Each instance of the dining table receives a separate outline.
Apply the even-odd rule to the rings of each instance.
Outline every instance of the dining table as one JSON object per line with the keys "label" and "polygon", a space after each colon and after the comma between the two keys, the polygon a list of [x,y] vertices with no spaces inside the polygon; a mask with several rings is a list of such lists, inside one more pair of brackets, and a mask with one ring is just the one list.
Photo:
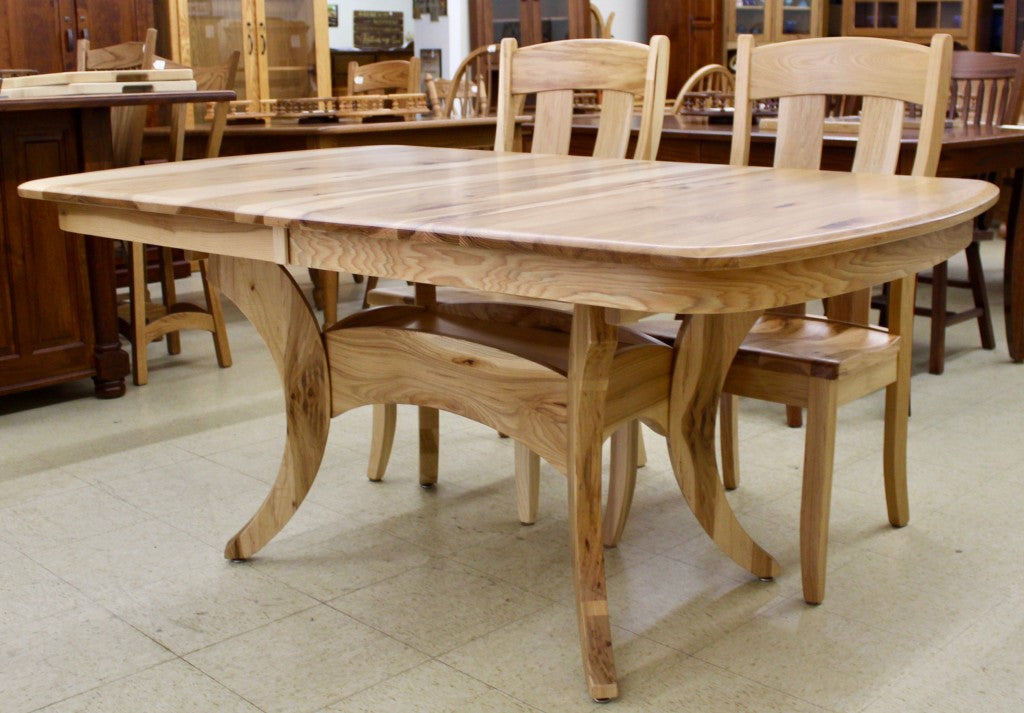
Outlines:
{"label": "dining table", "polygon": [[[381,398],[345,366],[353,358],[341,328],[321,327],[288,270],[289,266],[313,267],[564,302],[573,306],[566,387],[568,450],[564,460],[568,486],[570,558],[585,680],[590,697],[603,701],[618,695],[604,567],[601,526],[601,438],[607,382],[607,341],[596,337],[649,313],[685,313],[672,358],[666,440],[679,491],[706,532],[722,551],[754,576],[770,579],[779,572],[778,562],[748,535],[726,499],[714,452],[716,410],[726,371],[743,337],[764,309],[844,293],[914,274],[962,250],[972,238],[972,219],[997,201],[998,189],[983,181],[665,162],[651,162],[406,146],[374,146],[229,157],[38,179],[19,186],[21,197],[55,202],[65,231],[210,252],[213,275],[263,338],[283,380],[286,444],[276,480],[254,515],[226,544],[226,558],[249,559],[280,531],[299,507],[317,475],[332,417]],[[461,394],[449,410],[474,416],[473,394]],[[398,342],[376,359],[412,358]],[[429,394],[408,403],[436,405]],[[472,359],[454,366],[473,370]]]}
{"label": "dining table", "polygon": [[[1010,176],[1010,185],[1006,224],[1003,277],[1005,327],[1008,353],[1013,362],[1024,363],[1024,250],[1017,246],[1024,238],[1024,125],[971,125],[949,122],[944,131],[937,175],[951,177]],[[665,117],[658,156],[658,160],[711,163],[728,163],[732,130],[731,122],[674,113]],[[825,133],[821,168],[828,170],[850,170],[857,140],[857,131],[839,130]],[[749,162],[753,165],[771,166],[775,141],[775,131],[757,126],[752,130]],[[591,115],[580,115],[574,122],[571,152],[578,155],[589,155],[596,137],[597,119]],[[910,174],[917,140],[917,130],[909,125],[902,135],[897,173]],[[529,145],[530,124],[525,126],[525,142]]]}

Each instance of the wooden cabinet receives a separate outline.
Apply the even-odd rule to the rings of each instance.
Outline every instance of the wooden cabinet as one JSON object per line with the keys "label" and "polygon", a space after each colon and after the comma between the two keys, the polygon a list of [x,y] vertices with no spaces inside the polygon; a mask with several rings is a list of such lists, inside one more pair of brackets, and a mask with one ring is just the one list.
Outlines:
{"label": "wooden cabinet", "polygon": [[329,45],[327,31],[327,3],[323,0],[157,0],[158,28],[167,41],[171,60],[191,66],[219,65],[232,51],[239,50],[242,58],[235,89],[238,98],[254,100],[332,95]]}
{"label": "wooden cabinet", "polygon": [[1019,53],[1024,42],[1024,0],[1005,0],[1004,5],[1002,29],[1002,52]]}
{"label": "wooden cabinet", "polygon": [[124,391],[124,377],[129,372],[128,356],[121,348],[117,332],[112,251],[110,241],[64,233],[59,229],[56,206],[17,197],[17,186],[27,180],[108,167],[111,159],[109,105],[101,105],[100,98],[70,98],[55,100],[6,100],[0,103],[0,395],[92,376],[98,397],[120,396]]}
{"label": "wooden cabinet", "polygon": [[952,35],[955,41],[969,49],[987,50],[990,31],[991,3],[984,0],[843,0],[842,9],[843,14],[842,31],[843,35],[888,37],[927,44],[934,33],[943,32]]}
{"label": "wooden cabinet", "polygon": [[647,29],[649,35],[662,34],[669,37],[671,45],[671,61],[669,66],[668,87],[669,99],[673,98],[688,77],[702,65],[723,62],[723,0],[649,0],[647,4]]}
{"label": "wooden cabinet", "polygon": [[769,43],[793,39],[824,36],[826,15],[824,0],[726,0],[726,16],[727,48],[734,48],[737,34],[752,34],[756,36],[759,43]]}
{"label": "wooden cabinet", "polygon": [[153,26],[153,0],[0,0],[0,67],[30,68],[42,72],[56,72],[76,69],[76,44],[79,39],[88,38],[94,48],[142,38],[147,28]]}
{"label": "wooden cabinet", "polygon": [[515,37],[522,46],[541,42],[590,36],[589,0],[470,0],[470,38],[472,47],[479,47],[509,37]]}

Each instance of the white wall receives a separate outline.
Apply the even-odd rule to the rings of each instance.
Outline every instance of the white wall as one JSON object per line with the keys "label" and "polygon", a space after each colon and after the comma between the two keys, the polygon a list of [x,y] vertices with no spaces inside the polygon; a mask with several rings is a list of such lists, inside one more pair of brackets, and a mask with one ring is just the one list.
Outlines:
{"label": "white wall", "polygon": [[422,16],[413,22],[417,54],[424,48],[441,49],[442,68],[441,76],[450,77],[459,63],[470,51],[469,38],[468,0],[448,0],[448,15],[440,15],[437,22],[431,21],[429,15]]}
{"label": "white wall", "polygon": [[[432,22],[427,15],[415,21],[412,17],[412,0],[326,0],[328,4],[337,4],[339,8],[339,27],[329,28],[329,45],[335,49],[351,49],[353,45],[352,12],[356,10],[399,11],[405,13],[404,31],[407,39],[415,38],[417,52],[423,48],[440,48],[442,52],[442,76],[450,76],[460,61],[470,51],[469,40],[469,0],[448,0],[448,16],[439,16],[438,22]],[[596,4],[606,19],[612,11],[616,14],[612,24],[612,33],[615,38],[640,42],[647,42],[649,38],[646,30],[646,0],[596,0]]]}
{"label": "white wall", "polygon": [[339,13],[339,27],[328,27],[330,47],[336,49],[353,49],[353,10],[387,11],[392,12],[400,11],[404,13],[404,34],[408,42],[413,38],[412,0],[327,0],[328,5],[338,5]]}

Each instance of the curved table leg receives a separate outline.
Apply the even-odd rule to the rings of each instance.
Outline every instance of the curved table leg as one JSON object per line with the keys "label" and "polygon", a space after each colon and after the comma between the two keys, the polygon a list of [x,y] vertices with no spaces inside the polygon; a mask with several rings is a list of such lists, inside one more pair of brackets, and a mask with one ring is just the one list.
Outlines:
{"label": "curved table leg", "polygon": [[618,696],[606,589],[603,553],[601,513],[601,484],[604,408],[611,366],[617,339],[617,328],[606,323],[603,309],[576,305],[572,325],[568,379],[568,495],[571,556],[582,654],[589,693],[594,700],[608,700]]}
{"label": "curved table leg", "polygon": [[779,573],[779,564],[748,535],[738,521],[725,496],[725,491],[718,472],[714,446],[716,412],[726,374],[738,347],[761,312],[733,314],[695,315],[683,325],[677,342],[676,359],[670,395],[668,443],[671,460],[680,489],[699,522],[715,543],[738,564],[759,577],[773,577]]}
{"label": "curved table leg", "polygon": [[266,262],[213,255],[210,260],[222,292],[237,305],[257,329],[271,353],[283,381],[287,427],[285,450],[275,483],[267,497],[250,520],[226,545],[225,556],[230,559],[248,559],[281,530],[301,504],[315,478],[324,452],[330,422],[330,395],[328,366],[320,331],[315,318],[290,274],[281,266]]}

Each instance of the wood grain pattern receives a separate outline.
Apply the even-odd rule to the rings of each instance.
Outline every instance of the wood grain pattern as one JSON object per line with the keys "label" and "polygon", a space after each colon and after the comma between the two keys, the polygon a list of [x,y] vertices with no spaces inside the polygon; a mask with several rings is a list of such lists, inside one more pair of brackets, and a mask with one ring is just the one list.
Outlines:
{"label": "wood grain pattern", "polygon": [[302,503],[317,473],[323,454],[329,429],[330,397],[328,365],[316,320],[289,273],[279,266],[260,261],[212,256],[209,261],[223,292],[246,315],[268,347],[282,380],[287,426],[285,449],[277,477],[267,497],[250,520],[226,545],[225,556],[230,559],[248,559],[280,531]]}
{"label": "wood grain pattern", "polygon": [[[26,182],[18,189],[24,197],[133,208],[145,213],[186,215],[294,229],[324,228],[338,241],[343,233],[418,246],[443,244],[588,259],[625,265],[688,267],[697,270],[749,267],[837,253],[916,236],[962,222],[988,207],[997,197],[995,186],[970,180],[916,181],[906,176],[874,176],[702,165],[638,162],[415,147],[369,147],[215,159],[198,165],[188,162]],[[752,239],[750,214],[757,211],[756,239]],[[500,215],[502,229],[492,227]]]}
{"label": "wood grain pattern", "polygon": [[759,315],[757,311],[723,315],[695,315],[683,322],[676,346],[676,364],[669,402],[669,450],[679,487],[704,530],[737,564],[760,577],[775,577],[779,571],[779,564],[747,534],[728,504],[722,482],[719,478],[714,449],[716,413],[723,383],[736,350]]}

